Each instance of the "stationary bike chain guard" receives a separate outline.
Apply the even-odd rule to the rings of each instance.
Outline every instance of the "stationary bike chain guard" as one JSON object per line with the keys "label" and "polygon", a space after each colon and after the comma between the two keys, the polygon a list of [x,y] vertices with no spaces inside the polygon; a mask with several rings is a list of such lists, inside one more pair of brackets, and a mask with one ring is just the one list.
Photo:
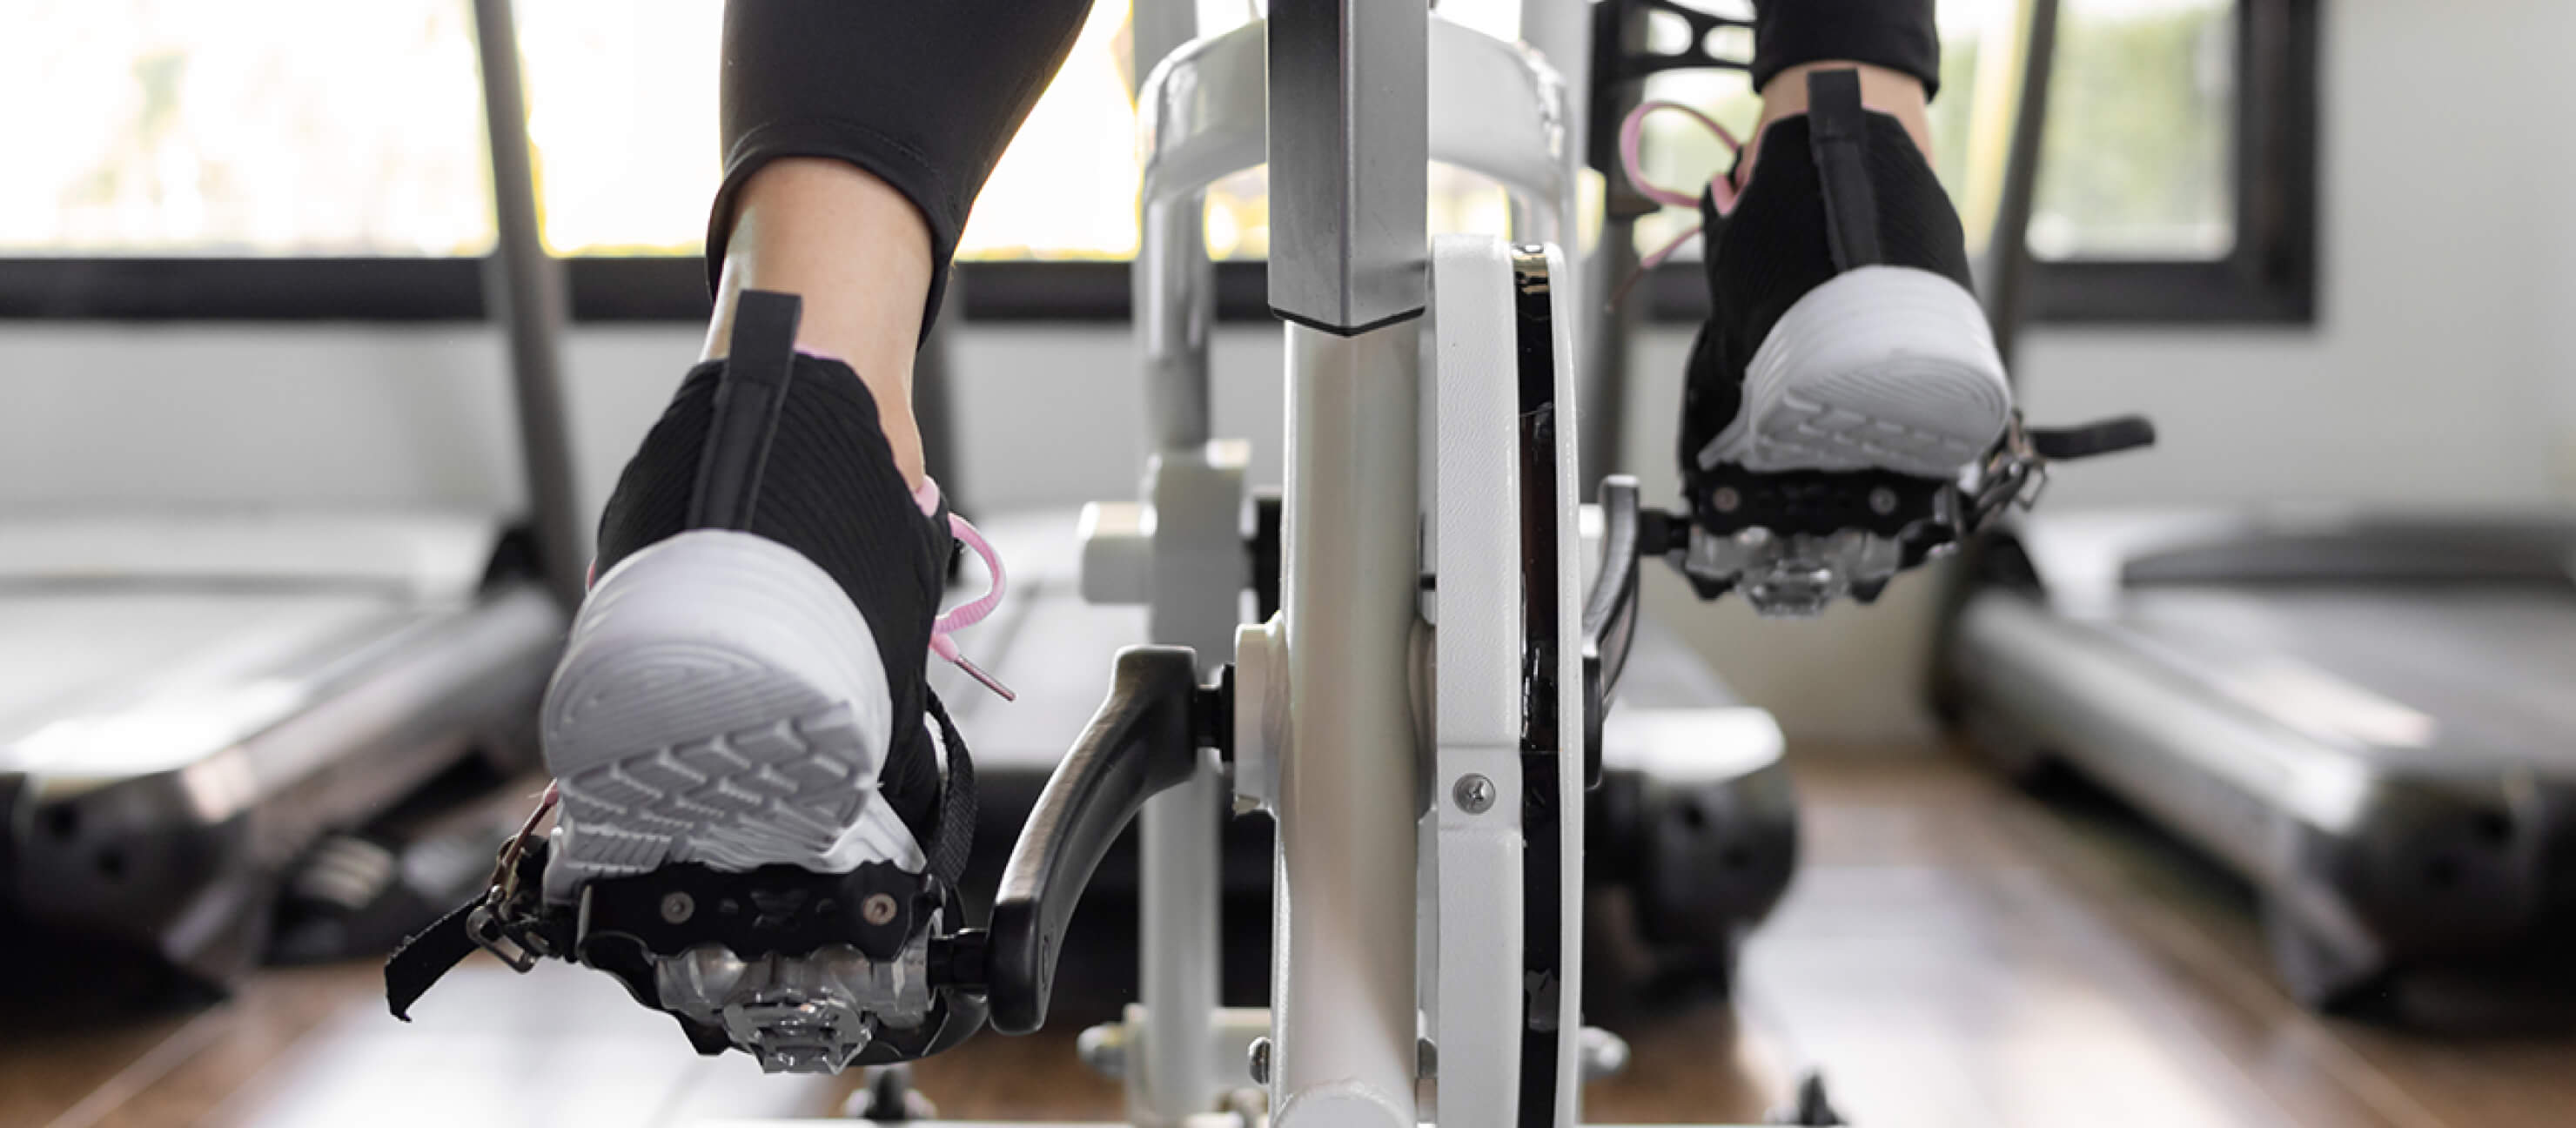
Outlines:
{"label": "stationary bike chain guard", "polygon": [[[1193,651],[1174,647],[1133,647],[1118,654],[1109,698],[1051,777],[1006,867],[989,928],[970,928],[952,875],[909,873],[882,861],[832,875],[780,864],[736,872],[687,863],[586,883],[571,903],[547,901],[542,892],[549,843],[537,833],[550,798],[502,849],[488,892],[408,941],[387,964],[388,1005],[399,1018],[439,977],[480,947],[521,973],[549,957],[608,971],[640,1004],[672,1014],[701,1055],[740,1048],[773,1072],[825,1072],[918,1059],[955,1046],[989,1021],[1004,1033],[1028,1033],[1041,1025],[1065,927],[1095,867],[1147,797],[1190,778],[1202,747],[1225,747],[1231,727],[1230,689],[1197,685]],[[950,786],[971,788],[971,768],[962,754],[952,758]]]}

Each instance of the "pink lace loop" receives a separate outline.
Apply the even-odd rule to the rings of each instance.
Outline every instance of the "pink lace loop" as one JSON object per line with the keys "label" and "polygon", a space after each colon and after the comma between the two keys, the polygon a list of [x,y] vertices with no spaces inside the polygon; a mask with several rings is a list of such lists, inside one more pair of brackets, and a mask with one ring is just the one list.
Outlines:
{"label": "pink lace loop", "polygon": [[[1619,143],[1623,174],[1631,186],[1644,197],[1669,207],[1698,208],[1697,197],[1650,183],[1641,166],[1640,148],[1643,122],[1653,111],[1672,110],[1687,114],[1717,136],[1731,158],[1743,148],[1740,141],[1723,126],[1694,107],[1675,102],[1658,100],[1639,103],[1625,118],[1620,129]],[[1695,224],[1641,260],[1638,270],[1625,279],[1612,297],[1613,304],[1622,299],[1644,272],[1661,264],[1704,229]],[[1738,187],[1723,173],[1710,179],[1706,189],[1721,215],[1731,212],[1738,199]]]}
{"label": "pink lace loop", "polygon": [[[997,610],[1007,589],[1007,575],[997,552],[972,524],[952,512],[948,517],[951,535],[977,553],[991,580],[986,593],[935,617],[929,649],[935,656],[954,664],[1005,700],[1016,700],[1015,693],[961,654],[952,633],[982,622]],[[936,483],[927,479],[914,498],[926,516],[937,514],[940,496]]]}

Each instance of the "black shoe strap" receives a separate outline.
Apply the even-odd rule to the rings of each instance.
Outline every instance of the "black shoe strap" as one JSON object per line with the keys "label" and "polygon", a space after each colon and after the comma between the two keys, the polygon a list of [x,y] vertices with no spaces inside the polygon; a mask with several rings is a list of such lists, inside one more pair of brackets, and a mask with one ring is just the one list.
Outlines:
{"label": "black shoe strap", "polygon": [[686,526],[695,529],[750,530],[762,479],[791,380],[795,341],[802,301],[793,295],[756,290],[742,292],[736,304],[728,358],[713,403],[713,420],[700,458]]}
{"label": "black shoe strap", "polygon": [[979,810],[972,759],[962,737],[936,695],[925,688],[924,695],[931,720],[938,725],[946,754],[946,777],[942,785],[936,829],[927,850],[927,870],[932,876],[952,886],[959,885],[971,855],[971,847]]}
{"label": "black shoe strap", "polygon": [[1822,184],[1832,262],[1838,273],[1885,262],[1880,242],[1876,198],[1867,163],[1868,123],[1857,70],[1840,69],[1814,72],[1808,75],[1810,147]]}

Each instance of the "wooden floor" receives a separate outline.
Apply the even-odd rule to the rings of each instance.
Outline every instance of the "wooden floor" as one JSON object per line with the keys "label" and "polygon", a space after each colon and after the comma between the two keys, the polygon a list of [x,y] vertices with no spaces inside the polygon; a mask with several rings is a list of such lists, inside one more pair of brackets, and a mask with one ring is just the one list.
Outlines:
{"label": "wooden floor", "polygon": [[[1793,893],[1748,949],[1737,1003],[1631,1027],[1632,1068],[1587,1093],[1596,1122],[1755,1121],[1810,1066],[1825,1070],[1844,1112],[1863,1126],[2353,1126],[2551,1128],[2576,1127],[2576,1037],[2442,1041],[2305,1016],[2266,977],[2258,938],[2237,892],[2135,826],[2085,810],[2039,804],[1946,757],[1836,754],[1801,748],[1795,759],[1806,802],[1806,859]],[[761,1076],[743,1057],[693,1058],[665,1019],[633,1006],[607,978],[554,964],[524,979],[481,961],[462,970],[404,1026],[385,1016],[372,966],[268,973],[226,1005],[199,1013],[0,1042],[0,1126],[207,1125],[287,1128],[661,1126],[719,1117],[832,1114],[848,1082]],[[1025,1040],[988,1036],[918,1068],[919,1085],[952,1117],[1099,1119],[1117,1112],[1117,1090],[1075,1065],[1069,1031]]]}

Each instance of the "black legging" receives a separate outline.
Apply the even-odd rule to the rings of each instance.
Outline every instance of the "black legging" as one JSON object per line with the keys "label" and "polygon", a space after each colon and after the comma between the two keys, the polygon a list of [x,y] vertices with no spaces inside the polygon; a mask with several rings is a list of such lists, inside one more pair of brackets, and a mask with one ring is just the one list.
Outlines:
{"label": "black legging", "polygon": [[[725,177],[714,201],[707,242],[711,285],[721,265],[737,196],[751,175],[773,158],[809,156],[844,159],[885,181],[917,205],[931,230],[933,277],[923,324],[926,331],[938,312],[949,264],[971,206],[1009,141],[1068,53],[1090,8],[1090,0],[728,0],[724,19],[721,90]],[[1937,85],[1939,55],[1932,0],[1757,0],[1755,85],[1799,63],[1838,58],[1884,66]]]}

